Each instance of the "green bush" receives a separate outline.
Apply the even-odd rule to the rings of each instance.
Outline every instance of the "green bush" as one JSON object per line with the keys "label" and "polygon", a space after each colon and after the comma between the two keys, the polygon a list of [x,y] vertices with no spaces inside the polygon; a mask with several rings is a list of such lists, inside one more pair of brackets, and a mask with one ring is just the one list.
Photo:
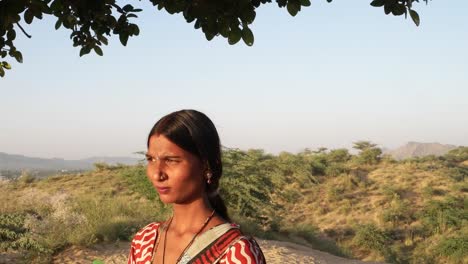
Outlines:
{"label": "green bush", "polygon": [[410,210],[410,203],[407,201],[402,200],[399,198],[394,198],[391,203],[389,208],[383,210],[382,213],[382,217],[383,221],[392,223],[394,227],[403,222],[407,223],[411,221],[412,216]]}
{"label": "green bush", "polygon": [[120,170],[128,167],[130,167],[124,164],[118,163],[114,165],[108,164],[104,162],[98,162],[93,164],[95,171],[99,172],[108,171],[115,171]]}
{"label": "green bush", "polygon": [[399,199],[400,199],[405,190],[402,189],[398,187],[391,185],[385,185],[383,186],[382,187],[382,194],[386,196],[388,200]]}
{"label": "green bush", "polygon": [[330,163],[325,169],[325,175],[335,177],[345,173],[349,172],[349,171],[344,164],[340,163]]}
{"label": "green bush", "polygon": [[155,199],[158,197],[156,190],[148,178],[146,174],[146,170],[145,166],[141,165],[136,166],[129,166],[119,170],[118,175],[123,178],[124,178],[130,189],[142,195],[150,200],[154,200],[158,201],[160,206],[163,206],[159,199]]}
{"label": "green bush", "polygon": [[326,189],[327,193],[327,197],[330,202],[339,201],[343,199],[344,197],[345,188],[341,185],[331,185]]}
{"label": "green bush", "polygon": [[435,254],[440,257],[449,259],[453,263],[461,263],[468,258],[468,236],[459,236],[449,237],[441,240],[438,244],[435,249]]}
{"label": "green bush", "polygon": [[379,229],[376,225],[372,224],[365,224],[363,225],[358,225],[355,229],[355,235],[353,239],[353,243],[363,249],[380,253],[384,256],[391,255],[388,247],[391,241],[391,240],[387,233]]}
{"label": "green bush", "polygon": [[14,213],[10,214],[0,214],[0,251],[6,251],[11,250],[18,251],[23,253],[28,252],[32,253],[34,255],[49,254],[53,251],[39,239],[34,236],[26,226],[26,222],[27,214],[21,213]]}
{"label": "green bush", "polygon": [[25,184],[29,184],[35,181],[35,178],[30,173],[26,171],[27,172],[23,172],[17,179],[18,183],[25,185]]}
{"label": "green bush", "polygon": [[167,211],[159,207],[136,202],[131,202],[124,198],[113,198],[105,199],[93,198],[91,199],[80,199],[74,202],[72,211],[78,215],[82,216],[82,220],[69,228],[67,239],[71,244],[90,245],[99,242],[112,242],[120,240],[130,240],[135,233],[142,227],[151,222],[160,219],[167,214]]}
{"label": "green bush", "polygon": [[459,147],[457,148],[452,150],[447,153],[444,157],[447,161],[455,163],[459,163],[468,160],[468,147]]}
{"label": "green bush", "polygon": [[466,178],[468,178],[468,167],[460,167],[456,166],[458,167],[449,168],[447,173],[450,178],[457,182],[461,182],[465,181]]}
{"label": "green bush", "polygon": [[[315,249],[323,251],[328,252],[335,255],[344,257],[348,256],[344,252],[333,240],[322,238],[320,236],[317,228],[309,224],[297,224],[283,230],[283,232],[286,232],[293,241],[296,237],[304,239],[310,245]],[[300,241],[296,241],[296,242],[300,243]]]}
{"label": "green bush", "polygon": [[427,203],[419,214],[419,216],[426,228],[429,234],[441,234],[450,228],[457,229],[461,227],[463,222],[468,220],[468,213],[465,208],[464,202],[462,199],[458,199],[454,197],[449,197],[442,201],[436,200],[432,200]]}

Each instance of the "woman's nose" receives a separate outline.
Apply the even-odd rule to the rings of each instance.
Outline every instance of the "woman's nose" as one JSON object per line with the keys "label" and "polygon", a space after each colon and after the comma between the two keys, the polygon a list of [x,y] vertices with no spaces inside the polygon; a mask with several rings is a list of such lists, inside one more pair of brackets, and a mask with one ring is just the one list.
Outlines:
{"label": "woman's nose", "polygon": [[163,163],[158,159],[155,160],[155,161],[150,164],[148,164],[148,173],[151,178],[157,181],[161,181],[165,179],[166,178]]}

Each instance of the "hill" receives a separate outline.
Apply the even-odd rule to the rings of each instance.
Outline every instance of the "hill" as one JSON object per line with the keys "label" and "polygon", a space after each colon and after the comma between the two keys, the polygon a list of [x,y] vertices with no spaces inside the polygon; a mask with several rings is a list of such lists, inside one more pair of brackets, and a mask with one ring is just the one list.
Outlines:
{"label": "hill", "polygon": [[49,159],[43,158],[29,157],[21,155],[16,155],[0,152],[0,170],[13,170],[15,171],[28,169],[31,170],[54,170],[58,171],[63,170],[89,170],[93,168],[93,163],[102,162],[110,164],[115,164],[119,163],[127,165],[134,165],[138,163],[138,159],[129,157],[93,157],[76,160],[67,160],[59,158],[55,158]]}
{"label": "hill", "polygon": [[394,158],[398,160],[406,159],[410,158],[428,156],[430,155],[441,156],[458,147],[457,146],[437,143],[425,143],[413,142],[409,142],[406,144],[396,149],[390,150],[385,150],[384,153],[390,155]]}
{"label": "hill", "polygon": [[[265,248],[297,258],[308,257],[318,260],[319,256],[307,247],[350,259],[395,263],[467,263],[468,213],[466,208],[468,148],[458,148],[440,157],[428,157],[397,161],[380,157],[380,153],[366,149],[356,155],[351,155],[344,149],[316,152],[306,151],[298,154],[282,153],[276,156],[265,153],[261,150],[224,150],[223,155],[224,173],[220,191],[228,206],[231,216],[247,232],[266,241]],[[129,240],[138,229],[150,222],[168,218],[171,209],[160,203],[153,188],[146,178],[144,166],[102,165],[88,172],[64,176],[55,176],[40,180],[25,176],[17,180],[0,183],[0,223],[1,249],[11,253],[21,253],[29,262],[46,263],[72,252],[91,250],[95,248]],[[300,254],[290,248],[301,248]]]}

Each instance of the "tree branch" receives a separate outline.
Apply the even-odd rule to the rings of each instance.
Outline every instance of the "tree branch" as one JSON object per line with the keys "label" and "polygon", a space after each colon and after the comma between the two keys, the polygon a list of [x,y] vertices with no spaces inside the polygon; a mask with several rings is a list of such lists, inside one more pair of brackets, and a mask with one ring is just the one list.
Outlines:
{"label": "tree branch", "polygon": [[116,8],[119,13],[124,14],[126,13],[121,7],[114,3],[111,3],[110,5]]}
{"label": "tree branch", "polygon": [[31,38],[32,36],[27,33],[19,23],[16,23],[16,24],[26,36],[26,37]]}

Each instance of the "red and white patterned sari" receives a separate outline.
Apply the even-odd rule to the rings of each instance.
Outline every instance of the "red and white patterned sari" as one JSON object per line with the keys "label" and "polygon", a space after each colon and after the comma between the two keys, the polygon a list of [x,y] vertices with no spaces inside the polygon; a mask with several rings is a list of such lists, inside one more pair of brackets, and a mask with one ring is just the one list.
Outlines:
{"label": "red and white patterned sari", "polygon": [[[225,264],[266,264],[264,256],[256,241],[252,237],[244,236],[239,229],[238,225],[227,223],[213,227],[196,237],[193,244],[186,251],[178,264],[184,264],[188,263],[195,264],[210,264],[214,263]],[[159,229],[162,223],[151,223],[139,231],[132,240],[130,252],[128,260],[128,264],[150,264],[153,252],[153,248],[158,237]]]}

